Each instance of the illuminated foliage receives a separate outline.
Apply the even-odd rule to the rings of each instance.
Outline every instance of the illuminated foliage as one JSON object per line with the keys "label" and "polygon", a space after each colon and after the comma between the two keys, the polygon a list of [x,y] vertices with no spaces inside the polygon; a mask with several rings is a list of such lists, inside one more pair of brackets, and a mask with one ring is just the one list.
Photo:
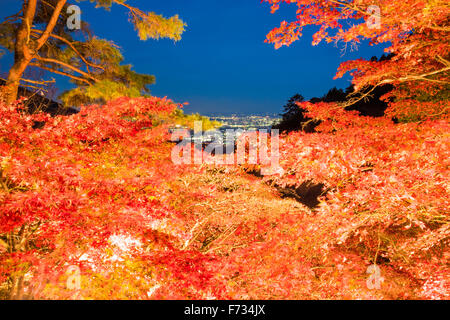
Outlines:
{"label": "illuminated foliage", "polygon": [[[15,106],[1,105],[0,145],[1,175],[0,251],[2,283],[11,298],[67,297],[68,292],[61,289],[61,279],[70,265],[80,266],[83,275],[90,274],[88,290],[80,293],[84,297],[106,298],[114,289],[114,273],[126,274],[122,267],[129,271],[128,279],[136,282],[131,297],[137,297],[140,285],[148,290],[163,281],[180,290],[198,293],[208,277],[207,257],[196,259],[194,253],[182,252],[178,249],[185,240],[182,224],[182,214],[164,201],[166,190],[159,187],[178,171],[170,161],[167,125],[153,126],[152,117],[168,117],[178,106],[168,100],[153,98],[126,99],[122,98],[101,106],[86,107],[75,116],[50,118],[45,115],[26,116]],[[33,130],[34,121],[46,121],[43,129]],[[120,261],[126,257],[128,262],[117,267],[105,261]],[[187,276],[192,286],[186,288],[181,284]],[[130,275],[139,271],[141,278],[132,279]],[[170,291],[173,297],[182,294],[175,290]],[[195,277],[202,278],[195,285]]]}
{"label": "illuminated foliage", "polygon": [[[361,59],[343,62],[339,68],[335,78],[339,78],[348,72],[352,73],[355,89],[363,92],[365,88],[373,88],[386,84],[392,84],[397,88],[388,95],[395,98],[387,113],[405,120],[433,118],[443,114],[448,114],[448,100],[445,94],[436,94],[440,92],[448,92],[450,68],[449,55],[450,31],[448,23],[450,8],[447,1],[393,1],[385,0],[376,2],[379,12],[370,8],[375,4],[369,0],[353,0],[349,1],[331,0],[316,1],[302,0],[264,0],[272,5],[272,12],[276,12],[282,3],[297,5],[295,21],[289,22],[283,21],[280,26],[269,33],[266,41],[274,44],[276,48],[293,43],[302,36],[303,29],[307,26],[321,26],[313,36],[313,45],[318,45],[321,41],[342,43],[344,48],[357,46],[362,40],[369,40],[371,45],[386,43],[391,44],[385,51],[394,55],[390,60],[372,61]],[[435,98],[427,102],[420,111],[422,104],[421,97],[425,94],[432,94]],[[354,99],[362,99],[372,92],[370,91]]]}
{"label": "illuminated foliage", "polygon": [[[339,27],[339,20],[363,17],[362,9],[368,2],[269,0],[275,11],[281,1],[299,5],[298,21],[291,25],[285,23],[269,35],[269,40],[279,44],[289,44],[306,24],[325,25],[314,40],[358,41],[361,37],[378,41],[392,41],[396,58],[389,60],[348,62],[341,66],[340,73],[356,69],[354,76],[355,85],[361,87],[394,77],[396,90],[389,93],[393,99],[387,117],[373,118],[360,116],[356,111],[345,111],[339,103],[291,101],[288,109],[295,112],[295,102],[307,118],[318,124],[314,133],[294,132],[280,136],[280,170],[269,176],[257,177],[262,165],[175,165],[170,158],[174,145],[170,140],[169,128],[177,123],[188,126],[201,117],[184,115],[175,103],[167,99],[121,97],[100,105],[83,106],[80,113],[67,117],[25,113],[20,102],[0,105],[0,298],[59,299],[404,299],[412,298],[449,299],[449,193],[450,125],[447,111],[446,71],[439,71],[447,62],[445,53],[435,62],[424,60],[416,69],[421,72],[437,72],[412,81],[403,81],[412,67],[401,65],[406,43],[420,37],[447,33],[443,15],[447,7],[442,1],[418,3],[414,12],[407,8],[408,2],[381,2],[386,21],[382,31],[367,29],[363,23],[329,36],[326,30]],[[303,207],[298,189],[323,185],[317,206]],[[380,267],[384,280],[378,291],[367,287],[367,269],[375,264]],[[75,275],[67,270],[79,270],[79,289],[68,285]],[[411,49],[408,59],[427,54],[427,49]],[[125,1],[97,1],[102,7]],[[281,197],[281,190],[292,195],[294,199]],[[446,53],[446,45],[438,45],[438,52]],[[120,61],[120,55],[112,52],[115,60]],[[46,124],[35,130],[36,122]],[[394,115],[400,123],[392,122]]]}

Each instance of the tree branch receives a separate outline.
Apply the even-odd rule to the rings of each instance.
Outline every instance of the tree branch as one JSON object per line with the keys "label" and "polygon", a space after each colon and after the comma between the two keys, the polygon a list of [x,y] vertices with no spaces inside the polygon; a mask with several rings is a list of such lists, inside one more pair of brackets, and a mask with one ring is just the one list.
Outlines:
{"label": "tree branch", "polygon": [[45,58],[38,56],[34,58],[38,60],[44,62],[57,64],[66,68],[71,69],[71,70],[80,74],[87,78],[88,78],[96,82],[98,82],[98,80],[88,73],[78,68],[71,65],[58,60],[49,58]]}
{"label": "tree branch", "polygon": [[423,28],[425,28],[438,31],[445,32],[449,32],[450,30],[450,28],[448,27],[431,26],[426,26]]}
{"label": "tree branch", "polygon": [[37,0],[30,0],[23,4],[23,19],[21,24],[18,30],[16,38],[16,55],[19,49],[26,59],[30,59],[32,54],[28,47],[29,38],[30,34],[29,30],[33,22],[36,11],[37,4]]}
{"label": "tree branch", "polygon": [[40,68],[44,70],[46,70],[56,74],[58,74],[66,76],[74,80],[75,80],[86,83],[86,84],[91,85],[91,81],[90,83],[87,79],[75,76],[69,73],[64,72],[54,69],[48,67],[35,63],[31,63],[28,65]]}
{"label": "tree branch", "polygon": [[363,94],[356,98],[342,104],[339,104],[339,108],[343,108],[351,106],[367,97],[378,87],[382,85],[391,83],[395,82],[422,81],[427,81],[434,82],[442,84],[448,84],[450,81],[444,81],[426,78],[429,76],[448,71],[450,70],[450,66],[427,73],[419,75],[411,75],[394,79],[386,79],[381,81],[375,85],[368,92]]}
{"label": "tree branch", "polygon": [[[88,61],[75,47],[72,42],[65,38],[52,33],[50,36],[51,37],[55,39],[59,40],[67,44],[80,58],[86,65],[88,72],[90,72],[89,67],[90,66],[94,68],[100,69],[104,71],[105,71],[105,68],[99,65],[94,64]],[[42,30],[34,29],[31,30],[34,32],[43,34],[42,33],[44,32]]]}
{"label": "tree branch", "polygon": [[47,83],[55,83],[55,79],[50,80],[46,81],[44,80],[39,81],[28,79],[22,78],[19,80],[31,83],[43,85]]}
{"label": "tree branch", "polygon": [[379,15],[373,14],[363,10],[359,8],[355,5],[351,5],[350,3],[342,2],[344,1],[332,0],[328,0],[332,3],[334,3],[347,8],[351,10],[356,11],[364,15],[374,16],[377,17],[382,17]]}
{"label": "tree branch", "polygon": [[56,25],[62,10],[67,0],[59,0],[56,5],[53,13],[47,25],[45,30],[37,41],[37,46],[36,51],[38,51],[44,44],[48,39],[49,37]]}

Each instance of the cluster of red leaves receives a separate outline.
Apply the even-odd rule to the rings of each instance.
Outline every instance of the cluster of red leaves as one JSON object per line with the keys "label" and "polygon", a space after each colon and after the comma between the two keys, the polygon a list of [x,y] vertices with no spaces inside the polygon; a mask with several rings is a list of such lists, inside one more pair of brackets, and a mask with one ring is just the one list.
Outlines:
{"label": "cluster of red leaves", "polygon": [[[264,0],[272,5],[272,12],[277,11],[283,2],[297,6],[295,20],[290,22],[283,21],[280,27],[273,29],[267,36],[266,42],[273,43],[277,49],[284,45],[288,45],[299,39],[305,26],[320,26],[320,30],[313,35],[313,44],[316,45],[322,41],[331,42],[342,42],[345,49],[349,45],[355,47],[363,40],[369,40],[371,45],[386,43],[390,45],[384,51],[395,54],[389,59],[382,61],[372,61],[361,59],[342,62],[335,77],[340,78],[349,71],[353,78],[352,82],[356,90],[389,83],[396,86],[390,97],[396,97],[390,107],[390,113],[400,118],[422,115],[426,118],[436,114],[448,114],[448,97],[442,96],[438,99],[428,99],[426,111],[417,113],[417,104],[426,100],[422,96],[433,96],[433,92],[448,92],[450,68],[449,56],[450,52],[450,40],[448,22],[450,10],[447,2],[443,0],[429,1],[398,1],[382,0],[375,3],[371,0],[354,0],[348,1],[326,0],[317,1],[303,0]],[[369,9],[376,3],[380,12],[372,15]],[[402,103],[406,99],[412,99],[413,103]],[[371,21],[377,22],[375,28]],[[409,88],[405,90],[405,82]],[[433,103],[429,100],[439,100]]]}
{"label": "cluster of red leaves", "polygon": [[[311,117],[322,120],[317,133],[309,134],[298,132],[281,137],[280,164],[285,174],[265,177],[266,181],[288,188],[295,188],[306,182],[324,183],[327,193],[321,199],[320,205],[312,212],[278,196],[272,188],[240,174],[240,170],[229,166],[205,170],[202,166],[174,165],[170,158],[172,149],[166,124],[161,125],[177,106],[168,100],[155,98],[122,99],[100,106],[87,107],[75,116],[51,118],[45,115],[26,115],[19,106],[0,105],[0,291],[11,298],[166,299],[260,298],[265,299],[379,297],[366,289],[365,267],[375,262],[404,275],[420,289],[413,296],[429,298],[448,298],[448,248],[449,128],[448,119],[396,125],[386,118],[376,119],[361,117],[331,104],[302,104]],[[81,291],[74,291],[67,287],[69,266],[81,268]],[[34,121],[45,121],[43,129],[33,129]]]}
{"label": "cluster of red leaves", "polygon": [[[450,282],[437,274],[449,275],[448,265],[450,233],[449,224],[450,148],[450,126],[447,119],[404,124],[395,124],[387,118],[377,119],[359,116],[352,112],[347,112],[332,104],[316,104],[304,103],[300,105],[309,111],[309,116],[323,121],[317,129],[321,132],[310,134],[297,131],[282,138],[280,163],[285,171],[284,175],[265,179],[284,187],[295,188],[306,182],[324,183],[326,193],[316,211],[317,226],[322,231],[317,248],[325,257],[333,247],[351,248],[359,252],[369,261],[388,264],[408,274],[414,279],[422,283],[427,282],[427,290],[439,295],[430,288],[432,283],[440,288],[441,297],[448,295]],[[436,276],[440,281],[431,281]]]}
{"label": "cluster of red leaves", "polygon": [[[12,298],[42,298],[71,296],[74,292],[67,292],[63,279],[69,265],[82,267],[83,274],[91,273],[81,294],[84,298],[147,298],[148,289],[165,281],[166,297],[202,297],[207,294],[201,290],[211,276],[207,260],[212,258],[199,256],[179,249],[187,237],[182,228],[183,216],[166,201],[167,189],[160,187],[183,169],[174,166],[170,159],[171,144],[167,143],[168,137],[167,125],[155,125],[174,111],[178,106],[169,100],[156,98],[122,98],[101,106],[84,107],[78,115],[51,118],[45,115],[25,115],[19,105],[0,105],[0,284],[3,295],[8,294]],[[116,291],[118,285],[124,286],[124,278],[134,282],[127,292]],[[42,129],[32,129],[38,120],[46,124]],[[213,295],[220,296],[220,292],[207,292]],[[130,236],[133,244],[126,245]],[[125,259],[128,264],[116,263]],[[185,285],[188,276],[190,285]]]}

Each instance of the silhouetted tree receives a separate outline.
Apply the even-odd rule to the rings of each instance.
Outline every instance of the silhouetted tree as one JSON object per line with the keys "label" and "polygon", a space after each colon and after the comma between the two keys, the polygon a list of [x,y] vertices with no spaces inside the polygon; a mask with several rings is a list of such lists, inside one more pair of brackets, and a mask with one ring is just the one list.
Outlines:
{"label": "silhouetted tree", "polygon": [[284,112],[280,115],[282,115],[282,120],[272,128],[277,129],[283,132],[287,132],[296,131],[302,130],[308,132],[313,132],[315,126],[313,121],[312,123],[310,118],[304,116],[305,110],[301,108],[297,105],[297,102],[304,102],[304,97],[300,94],[296,94],[288,100],[287,104],[284,107]]}

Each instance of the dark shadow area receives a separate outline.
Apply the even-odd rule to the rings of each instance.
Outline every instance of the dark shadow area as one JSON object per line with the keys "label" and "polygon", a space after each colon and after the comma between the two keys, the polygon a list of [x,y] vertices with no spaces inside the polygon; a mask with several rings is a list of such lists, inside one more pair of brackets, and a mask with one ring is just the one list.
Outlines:
{"label": "dark shadow area", "polygon": [[324,184],[320,183],[314,183],[310,181],[304,181],[300,186],[296,187],[285,187],[275,186],[282,198],[292,198],[312,209],[316,208],[320,204],[319,197],[325,195],[327,191]]}
{"label": "dark shadow area", "polygon": [[[43,95],[38,91],[29,90],[23,87],[19,87],[18,93],[18,97],[24,97],[28,99],[23,103],[28,113],[33,114],[41,112],[47,113],[51,115],[52,117],[60,115],[66,116],[78,113],[79,111],[75,108],[70,107],[66,108],[62,104],[48,98]],[[0,87],[7,83],[2,79],[0,79]]]}
{"label": "dark shadow area", "polygon": [[[315,183],[311,181],[304,181],[300,186],[296,187],[292,186],[286,187],[282,187],[276,184],[268,182],[270,184],[277,190],[282,198],[290,198],[294,199],[299,202],[311,209],[314,209],[320,204],[319,197],[326,195],[329,190],[330,189],[326,189],[324,183]],[[261,173],[260,167],[244,167],[243,170],[245,173],[261,178],[265,177]]]}

